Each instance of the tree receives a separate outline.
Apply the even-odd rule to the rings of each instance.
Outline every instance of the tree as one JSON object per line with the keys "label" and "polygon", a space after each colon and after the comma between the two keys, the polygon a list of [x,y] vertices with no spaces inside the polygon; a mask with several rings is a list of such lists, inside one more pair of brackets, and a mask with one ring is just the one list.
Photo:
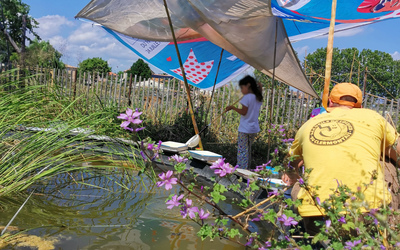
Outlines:
{"label": "tree", "polygon": [[[355,48],[350,48],[342,49],[334,48],[333,52],[332,67],[332,74],[331,78],[332,82],[351,82],[359,85],[363,90],[364,84],[364,78],[366,75],[366,92],[387,98],[400,97],[399,93],[400,83],[400,61],[394,61],[390,54],[381,51],[366,49],[360,51]],[[320,48],[307,56],[303,65],[305,67],[306,73],[312,83],[318,94],[322,94],[324,83],[326,52],[326,48]],[[349,73],[352,72],[351,78]]]}
{"label": "tree", "polygon": [[[55,49],[48,41],[39,41],[36,39],[31,42],[31,44],[26,48],[25,63],[26,66],[34,67],[39,66],[47,68],[53,68],[64,69],[65,65],[61,60],[62,54]],[[12,58],[11,56],[11,61],[19,61],[19,54],[13,53]]]}
{"label": "tree", "polygon": [[148,64],[143,61],[142,59],[138,59],[131,67],[129,71],[128,69],[128,74],[130,73],[134,76],[135,74],[138,78],[141,77],[141,79],[147,79],[151,78],[152,74],[151,70]]}
{"label": "tree", "polygon": [[30,38],[25,36],[25,31],[30,32],[35,38],[39,39],[39,37],[33,29],[37,27],[38,23],[35,19],[29,16],[30,7],[26,4],[19,0],[0,0],[0,42],[0,53],[2,56],[2,60],[6,61],[6,58],[12,54],[10,53],[16,52],[21,55],[24,52],[25,40],[31,41]]}
{"label": "tree", "polygon": [[107,74],[105,73],[111,72],[111,67],[109,67],[107,61],[97,57],[98,58],[90,58],[83,61],[78,65],[78,72],[83,74],[85,72],[91,72],[89,73],[97,72],[101,74],[102,73]]}

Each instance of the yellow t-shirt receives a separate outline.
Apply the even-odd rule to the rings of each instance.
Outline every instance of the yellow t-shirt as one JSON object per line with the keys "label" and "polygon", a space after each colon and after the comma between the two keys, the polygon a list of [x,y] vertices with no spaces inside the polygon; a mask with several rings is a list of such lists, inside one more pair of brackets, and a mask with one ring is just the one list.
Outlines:
{"label": "yellow t-shirt", "polygon": [[[365,198],[369,204],[369,208],[376,208],[382,205],[385,196],[387,204],[391,201],[391,197],[383,180],[383,171],[379,162],[386,128],[385,148],[394,144],[397,138],[397,134],[394,128],[380,115],[374,111],[366,109],[355,109],[334,108],[331,113],[322,114],[315,117],[306,122],[299,130],[296,135],[295,140],[291,148],[291,155],[298,155],[303,158],[305,167],[313,169],[309,177],[309,185],[321,187],[316,191],[321,202],[327,199],[333,190],[337,189],[338,182],[347,185],[353,192],[357,191],[357,187],[364,187],[363,183],[370,183],[372,170],[378,170],[378,175],[377,179],[365,192]],[[298,199],[303,199],[302,205],[299,208],[299,213],[303,216],[321,216],[320,210],[315,206],[308,193],[302,188],[298,195]]]}

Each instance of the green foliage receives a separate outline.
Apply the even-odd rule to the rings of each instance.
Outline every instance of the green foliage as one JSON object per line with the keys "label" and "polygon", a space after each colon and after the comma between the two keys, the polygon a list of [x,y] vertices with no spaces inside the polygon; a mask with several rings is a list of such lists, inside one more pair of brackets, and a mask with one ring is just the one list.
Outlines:
{"label": "green foliage", "polygon": [[141,79],[147,79],[151,78],[152,74],[151,70],[148,64],[143,61],[142,59],[139,59],[134,63],[133,64],[128,72],[134,76],[136,75],[138,78],[141,77]]}
{"label": "green foliage", "polygon": [[[27,34],[30,33],[36,38],[38,39],[39,37],[33,29],[38,27],[38,22],[34,18],[29,15],[30,6],[24,3],[20,0],[2,0],[0,3],[0,19],[1,23],[5,24],[5,29],[20,48],[23,40],[22,23],[22,16],[25,15],[27,16],[27,21],[26,28]],[[10,54],[17,51],[9,44],[7,49],[7,39],[2,30],[0,28],[0,61],[4,61],[7,55],[8,47],[10,50]],[[1,11],[3,12],[5,20],[2,20]],[[27,40],[30,41],[30,37],[26,37]]]}
{"label": "green foliage", "polygon": [[213,190],[210,194],[214,202],[217,203],[222,200],[222,201],[226,200],[226,196],[222,195],[223,193],[227,191],[227,189],[222,185],[217,183],[217,184],[214,185]]}
{"label": "green foliage", "polygon": [[[365,75],[367,76],[366,80],[366,92],[376,95],[393,99],[392,95],[397,98],[400,97],[399,89],[400,87],[400,62],[393,59],[390,54],[381,51],[366,49],[360,51],[355,48],[339,49],[335,47],[333,51],[332,68],[332,73],[331,80],[337,82],[351,82],[363,88]],[[323,91],[325,70],[326,48],[318,48],[315,52],[308,54],[303,65],[306,66],[306,73],[319,95]],[[353,73],[350,79],[350,72]],[[367,74],[365,73],[367,69]]]}
{"label": "green foliage", "polygon": [[79,71],[82,75],[84,72],[88,72],[92,73],[95,72],[107,74],[107,73],[111,72],[111,67],[108,66],[108,62],[102,59],[102,58],[97,57],[95,58],[90,58],[83,61],[78,65],[78,73]]}
{"label": "green foliage", "polygon": [[[62,54],[55,49],[48,41],[39,41],[38,39],[34,39],[31,43],[26,49],[25,60],[25,65],[29,67],[33,67],[40,66],[44,68],[51,68],[64,69],[65,67],[64,63],[61,60]],[[20,57],[18,53],[13,53],[11,60],[16,63],[18,62]]]}

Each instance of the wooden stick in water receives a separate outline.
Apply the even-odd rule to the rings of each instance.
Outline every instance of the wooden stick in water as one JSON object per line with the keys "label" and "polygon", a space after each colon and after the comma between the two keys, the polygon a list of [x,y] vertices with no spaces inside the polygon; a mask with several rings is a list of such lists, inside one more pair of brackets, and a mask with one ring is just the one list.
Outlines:
{"label": "wooden stick in water", "polygon": [[[261,202],[260,202],[252,207],[232,217],[235,219],[239,217],[244,215],[245,214],[258,207],[268,202],[274,198],[276,197],[276,195],[272,195],[272,196],[268,198]],[[289,188],[284,188],[286,189],[282,189],[285,191]]]}

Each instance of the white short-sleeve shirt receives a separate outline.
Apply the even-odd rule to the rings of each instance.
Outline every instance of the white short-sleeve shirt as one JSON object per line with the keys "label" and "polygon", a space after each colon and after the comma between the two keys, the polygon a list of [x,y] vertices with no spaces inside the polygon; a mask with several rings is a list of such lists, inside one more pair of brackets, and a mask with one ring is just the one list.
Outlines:
{"label": "white short-sleeve shirt", "polygon": [[240,103],[244,106],[248,107],[248,110],[246,115],[242,115],[240,121],[239,129],[238,130],[239,132],[252,134],[253,133],[258,133],[260,130],[259,123],[258,119],[261,106],[262,106],[262,102],[259,102],[256,98],[255,94],[251,93],[247,93],[249,94],[244,95]]}

